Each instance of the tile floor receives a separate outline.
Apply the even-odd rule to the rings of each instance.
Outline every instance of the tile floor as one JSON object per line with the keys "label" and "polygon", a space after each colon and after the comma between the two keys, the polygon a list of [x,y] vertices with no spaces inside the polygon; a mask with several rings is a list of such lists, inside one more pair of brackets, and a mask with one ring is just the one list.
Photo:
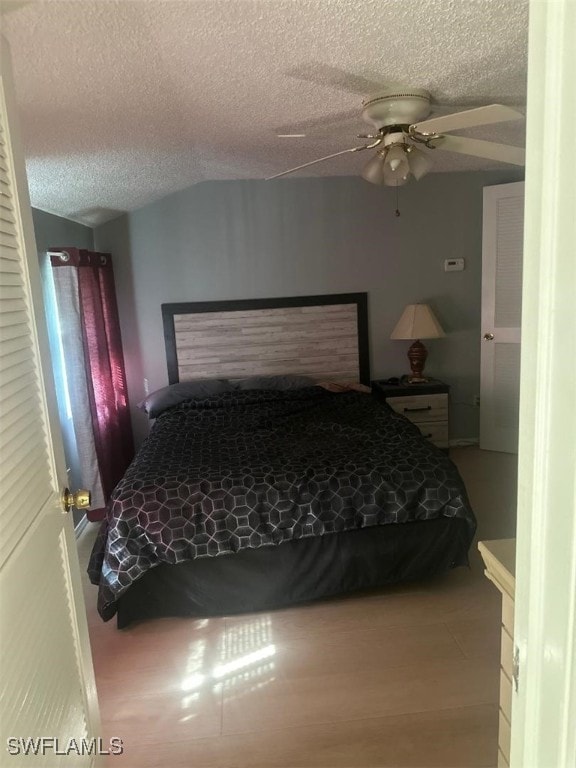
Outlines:
{"label": "tile floor", "polygon": [[[500,605],[499,594],[484,576],[474,543],[471,570],[459,568],[432,581],[267,613],[205,620],[167,619],[145,622],[123,631],[101,621],[95,610],[96,592],[85,576],[87,609],[104,736],[122,738],[125,754],[109,758],[109,765],[119,768],[280,768],[406,768],[467,768],[496,765]],[[479,539],[514,536],[515,456],[480,451],[476,448],[459,448],[451,451],[466,483],[479,521]],[[84,566],[96,527],[88,529],[79,543],[81,562]]]}

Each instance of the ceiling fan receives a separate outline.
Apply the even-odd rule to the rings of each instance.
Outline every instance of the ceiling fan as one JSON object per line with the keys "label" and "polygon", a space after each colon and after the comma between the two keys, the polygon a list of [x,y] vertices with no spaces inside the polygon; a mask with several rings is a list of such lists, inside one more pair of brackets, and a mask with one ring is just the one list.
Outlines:
{"label": "ceiling fan", "polygon": [[357,138],[370,139],[369,143],[347,149],[325,156],[271,176],[268,181],[344,154],[375,148],[375,155],[364,167],[361,174],[364,179],[376,185],[399,186],[405,184],[412,176],[419,181],[431,168],[430,151],[437,149],[485,158],[516,165],[524,165],[525,153],[523,148],[466,137],[444,135],[453,131],[524,118],[523,114],[507,106],[494,104],[446,115],[425,119],[431,112],[431,95],[424,89],[385,89],[367,98],[362,102],[362,119],[377,130],[374,134],[359,134]]}

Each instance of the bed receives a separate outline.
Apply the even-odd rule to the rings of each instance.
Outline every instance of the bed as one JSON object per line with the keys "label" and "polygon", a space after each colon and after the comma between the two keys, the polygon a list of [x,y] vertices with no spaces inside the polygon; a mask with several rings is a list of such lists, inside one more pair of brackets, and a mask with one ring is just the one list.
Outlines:
{"label": "bed", "polygon": [[477,525],[458,471],[446,454],[423,438],[416,426],[355,384],[369,384],[367,297],[365,293],[281,299],[162,305],[169,383],[148,413],[156,419],[150,434],[114,492],[90,559],[89,577],[99,587],[98,610],[105,621],[116,615],[119,628],[138,620],[164,616],[212,616],[264,610],[430,576],[464,563]]}

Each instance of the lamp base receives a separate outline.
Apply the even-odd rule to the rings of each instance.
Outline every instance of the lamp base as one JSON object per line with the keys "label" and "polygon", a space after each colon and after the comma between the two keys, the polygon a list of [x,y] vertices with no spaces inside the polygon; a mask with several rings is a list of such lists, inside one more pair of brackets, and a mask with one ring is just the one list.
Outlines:
{"label": "lamp base", "polygon": [[410,364],[411,370],[411,374],[409,383],[422,383],[428,380],[422,375],[427,357],[427,350],[420,340],[415,340],[408,350],[407,354]]}

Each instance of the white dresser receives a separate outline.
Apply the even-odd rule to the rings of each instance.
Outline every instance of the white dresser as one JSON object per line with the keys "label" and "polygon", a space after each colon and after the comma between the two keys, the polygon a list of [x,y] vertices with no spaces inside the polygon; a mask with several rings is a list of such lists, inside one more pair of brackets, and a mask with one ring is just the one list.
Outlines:
{"label": "white dresser", "polygon": [[501,650],[500,671],[499,725],[498,748],[498,768],[509,767],[511,726],[511,709],[513,685],[514,645],[513,641],[514,625],[515,563],[516,539],[502,539],[479,542],[478,547],[485,564],[485,574],[495,585],[501,593],[502,601]]}

